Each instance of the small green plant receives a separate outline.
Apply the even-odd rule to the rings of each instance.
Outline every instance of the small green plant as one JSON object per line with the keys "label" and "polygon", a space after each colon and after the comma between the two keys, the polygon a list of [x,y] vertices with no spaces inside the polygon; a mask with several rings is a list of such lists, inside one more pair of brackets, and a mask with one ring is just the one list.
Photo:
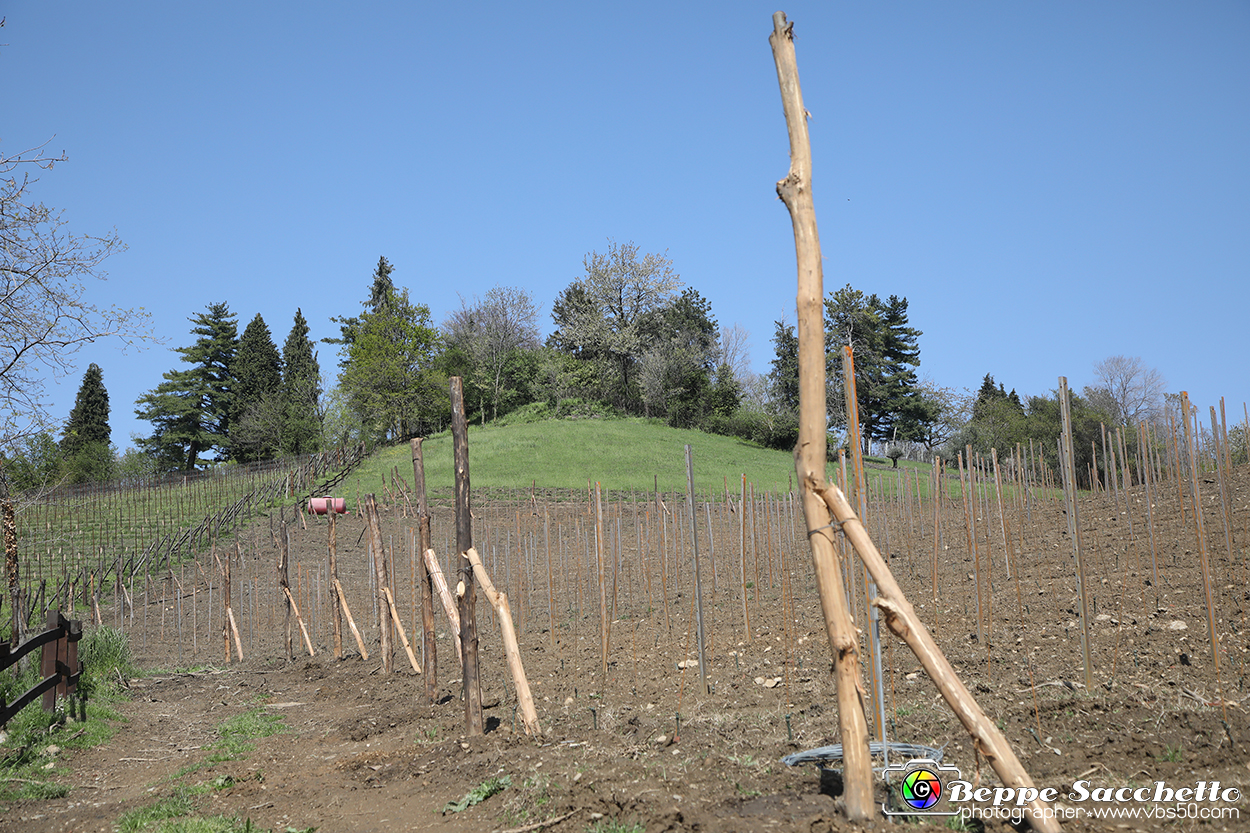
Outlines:
{"label": "small green plant", "polygon": [[510,776],[505,775],[500,777],[489,779],[475,787],[463,796],[459,801],[447,803],[441,810],[444,815],[450,812],[459,813],[471,806],[477,805],[488,798],[501,792],[512,784]]}
{"label": "small green plant", "polygon": [[1183,745],[1179,744],[1175,747],[1169,746],[1165,746],[1164,752],[1157,756],[1158,760],[1165,762],[1180,762],[1182,758]]}
{"label": "small green plant", "polygon": [[645,828],[643,824],[639,822],[629,823],[614,819],[600,819],[593,824],[587,827],[587,833],[645,833]]}

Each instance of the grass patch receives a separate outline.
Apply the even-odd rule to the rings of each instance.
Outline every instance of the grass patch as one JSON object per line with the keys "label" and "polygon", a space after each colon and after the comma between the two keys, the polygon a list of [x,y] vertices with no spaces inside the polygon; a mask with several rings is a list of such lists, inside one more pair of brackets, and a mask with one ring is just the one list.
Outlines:
{"label": "grass patch", "polygon": [[472,789],[458,801],[448,803],[441,809],[444,815],[450,812],[459,813],[471,806],[475,806],[488,798],[501,792],[512,784],[510,776],[505,775],[500,777],[487,780]]}
{"label": "grass patch", "polygon": [[188,815],[195,809],[189,791],[184,788],[177,788],[171,795],[157,800],[153,803],[128,812],[119,817],[116,825],[119,833],[136,833],[147,829],[155,823]]}
{"label": "grass patch", "polygon": [[[85,696],[85,720],[73,720],[74,715],[82,716],[83,702],[79,697],[58,699],[55,712],[45,712],[39,701],[30,704],[11,719],[3,731],[4,740],[0,745],[0,802],[27,799],[41,800],[63,797],[69,788],[52,780],[58,773],[55,763],[62,750],[91,748],[105,742],[115,734],[114,724],[123,718],[111,705],[123,696],[115,679],[119,669],[123,675],[131,673],[129,645],[124,635],[112,628],[99,628],[85,635],[79,644],[79,654],[86,667],[79,684],[80,694]],[[0,696],[10,703],[40,680],[38,660],[36,655],[32,660],[19,663],[0,673]]]}
{"label": "grass patch", "polygon": [[209,753],[204,759],[181,768],[169,780],[175,781],[219,763],[241,759],[255,748],[252,741],[258,738],[270,736],[287,731],[281,716],[269,714],[258,708],[240,714],[223,722],[217,729],[220,740],[209,747]]}
{"label": "grass patch", "polygon": [[602,819],[587,827],[588,833],[645,833],[645,826],[639,822],[630,823],[614,819]]}

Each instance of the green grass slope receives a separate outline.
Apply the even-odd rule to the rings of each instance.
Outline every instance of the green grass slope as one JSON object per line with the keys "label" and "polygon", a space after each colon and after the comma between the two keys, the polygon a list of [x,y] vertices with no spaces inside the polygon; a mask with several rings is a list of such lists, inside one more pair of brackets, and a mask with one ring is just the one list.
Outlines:
{"label": "green grass slope", "polygon": [[[794,471],[793,455],[750,445],[734,438],[672,428],[653,420],[632,418],[550,420],[502,426],[469,427],[469,467],[473,489],[528,489],[533,482],[540,488],[584,490],[588,481],[613,491],[652,490],[657,480],[661,491],[686,491],[685,444],[692,446],[696,492],[724,492],[726,477],[731,491],[738,491],[742,474],[758,490],[785,490],[791,487]],[[382,478],[396,469],[410,483],[412,474],[409,445],[380,449],[335,491],[342,496],[379,492]],[[451,491],[453,484],[453,443],[449,432],[429,438],[422,445],[427,488],[432,493]]]}

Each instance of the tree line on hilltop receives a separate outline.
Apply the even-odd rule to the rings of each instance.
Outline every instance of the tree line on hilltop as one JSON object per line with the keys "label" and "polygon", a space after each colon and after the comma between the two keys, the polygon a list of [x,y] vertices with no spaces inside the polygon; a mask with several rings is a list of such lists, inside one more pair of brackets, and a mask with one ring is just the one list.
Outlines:
{"label": "tree line on hilltop", "polygon": [[[473,422],[487,423],[526,408],[526,417],[633,415],[737,437],[770,448],[791,450],[798,436],[798,360],[795,327],[776,321],[769,372],[755,375],[749,367],[745,330],[720,327],[707,298],[683,283],[666,256],[610,241],[605,251],[586,254],[583,273],[559,292],[549,312],[555,328],[544,342],[538,332],[539,309],[528,289],[498,285],[452,310],[441,323],[392,278],[395,268],[384,256],[378,260],[359,314],[331,318],[339,333],[322,341],[338,348],[338,376],[325,379],[301,309],[280,351],[261,315],[255,315],[239,336],[236,314],[222,301],[191,317],[193,342],[177,349],[182,363],[136,401],[136,415],[152,424],[152,432],[119,458],[110,443],[108,396],[99,366],[90,365],[59,441],[50,433],[30,435],[4,461],[10,479],[21,488],[59,478],[79,483],[124,474],[188,471],[223,462],[245,463],[308,453],[345,442],[387,443],[438,432],[450,422],[449,376],[463,377],[466,410]],[[880,297],[847,285],[825,298],[828,423],[835,451],[846,437],[843,347],[851,345],[863,450],[893,457],[952,457],[970,446],[977,453],[1004,452],[1030,441],[1053,464],[1059,425],[1058,394],[1020,397],[986,374],[977,392],[944,387],[918,376],[921,331],[910,324],[906,297]],[[1094,366],[1098,383],[1071,397],[1078,472],[1086,466],[1103,425],[1134,425],[1139,420],[1160,421],[1169,406],[1161,377],[1139,360],[1115,356]]]}

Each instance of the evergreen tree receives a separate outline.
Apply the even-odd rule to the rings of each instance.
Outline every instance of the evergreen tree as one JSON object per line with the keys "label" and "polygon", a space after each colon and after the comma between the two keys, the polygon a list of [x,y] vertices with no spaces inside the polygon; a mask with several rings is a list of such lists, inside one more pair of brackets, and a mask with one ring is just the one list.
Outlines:
{"label": "evergreen tree", "polygon": [[868,295],[848,285],[826,299],[826,346],[832,393],[828,402],[831,416],[845,424],[843,383],[840,362],[843,346],[850,344],[853,349],[858,414],[865,452],[869,452],[872,441],[892,440],[897,432],[899,439],[912,439],[918,425],[928,414],[919,397],[917,374],[914,369],[920,362],[918,342],[921,331],[908,325],[908,300],[892,295],[883,302],[876,294]]}
{"label": "evergreen tree", "polygon": [[[372,277],[369,300],[362,302],[369,312],[376,314],[383,312],[394,296],[395,290],[393,280],[389,277],[395,269],[383,255],[379,260]],[[350,345],[354,340],[362,323],[361,316],[334,316],[329,320],[340,325],[340,337],[322,339],[326,344]]]}
{"label": "evergreen tree", "polygon": [[230,436],[234,458],[242,462],[270,459],[278,453],[281,431],[281,401],[282,361],[268,328],[261,315],[257,314],[244,330],[232,366],[234,380]]}
{"label": "evergreen tree", "polygon": [[[298,455],[316,452],[321,446],[321,424],[319,407],[321,394],[319,365],[316,352],[309,337],[309,327],[302,314],[302,310],[297,309],[292,327],[283,346],[283,364],[282,387],[283,408],[282,453]],[[388,276],[390,267],[386,263]]]}
{"label": "evergreen tree", "polygon": [[102,380],[102,372],[100,366],[92,362],[85,373],[61,441],[61,451],[70,457],[88,443],[102,443],[106,445],[110,442],[111,432],[108,420],[110,412],[109,397]]}
{"label": "evergreen tree", "polygon": [[193,324],[191,332],[199,338],[190,346],[175,349],[191,367],[185,370],[174,369],[163,374],[164,382],[137,399],[136,416],[153,423],[154,431],[150,437],[138,440],[138,445],[155,460],[161,469],[192,471],[198,467],[201,454],[215,450],[215,460],[229,459],[233,385],[232,366],[238,346],[236,319],[224,302],[209,305],[206,311],[189,319]]}
{"label": "evergreen tree", "polygon": [[779,411],[797,416],[799,405],[799,381],[798,344],[795,327],[776,320],[774,340],[775,356],[771,363],[771,370],[768,376],[771,400]]}
{"label": "evergreen tree", "polygon": [[392,290],[389,297],[378,302],[376,312],[368,311],[355,319],[350,332],[342,341],[340,388],[363,425],[377,439],[403,439],[424,434],[443,424],[451,414],[446,379],[438,373],[437,358],[442,345],[438,332],[432,325],[429,306],[410,302],[407,290]]}
{"label": "evergreen tree", "polygon": [[640,328],[640,338],[645,345],[637,374],[638,383],[650,415],[664,417],[671,426],[685,428],[697,426],[711,410],[709,399],[712,388],[712,378],[719,355],[719,330],[709,302],[693,288],[686,288],[679,297],[647,316]]}
{"label": "evergreen tree", "polygon": [[111,430],[108,421],[110,410],[108,394],[102,380],[102,372],[100,366],[92,362],[85,373],[60,444],[61,454],[65,462],[65,472],[69,480],[76,483],[106,480],[111,476],[112,451],[110,444]]}

